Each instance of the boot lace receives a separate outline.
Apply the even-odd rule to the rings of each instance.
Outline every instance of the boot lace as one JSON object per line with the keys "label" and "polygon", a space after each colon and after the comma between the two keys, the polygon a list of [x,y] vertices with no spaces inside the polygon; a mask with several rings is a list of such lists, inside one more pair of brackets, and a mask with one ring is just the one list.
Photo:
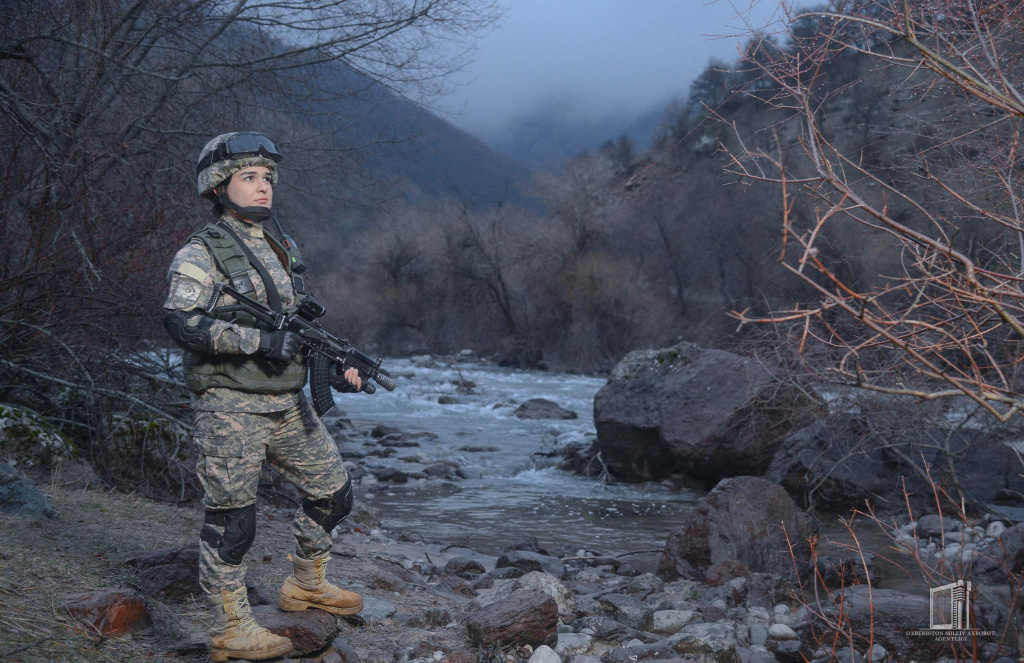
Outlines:
{"label": "boot lace", "polygon": [[251,608],[247,595],[236,598],[230,605],[228,612],[234,622],[236,627],[248,636],[255,636],[264,629],[258,625],[251,614]]}
{"label": "boot lace", "polygon": [[320,587],[325,583],[325,570],[327,559],[325,558],[315,559],[314,570],[315,568],[315,578],[317,586]]}

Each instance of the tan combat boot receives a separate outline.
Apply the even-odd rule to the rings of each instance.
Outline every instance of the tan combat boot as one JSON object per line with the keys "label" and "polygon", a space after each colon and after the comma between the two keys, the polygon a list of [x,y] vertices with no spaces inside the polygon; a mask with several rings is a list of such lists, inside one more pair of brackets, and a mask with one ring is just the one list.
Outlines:
{"label": "tan combat boot", "polygon": [[304,559],[297,555],[287,555],[293,566],[293,575],[286,579],[279,592],[277,604],[282,611],[302,611],[308,608],[318,608],[336,615],[350,615],[360,612],[363,606],[363,600],[359,594],[339,588],[325,580],[325,567],[331,557],[326,553],[321,557],[309,560]]}
{"label": "tan combat boot", "polygon": [[230,658],[248,660],[261,660],[280,656],[293,650],[293,645],[290,639],[278,636],[259,626],[253,618],[249,604],[245,586],[233,591],[224,590],[218,594],[207,595],[214,609],[215,625],[211,633],[211,644],[210,659],[217,663],[226,661]]}

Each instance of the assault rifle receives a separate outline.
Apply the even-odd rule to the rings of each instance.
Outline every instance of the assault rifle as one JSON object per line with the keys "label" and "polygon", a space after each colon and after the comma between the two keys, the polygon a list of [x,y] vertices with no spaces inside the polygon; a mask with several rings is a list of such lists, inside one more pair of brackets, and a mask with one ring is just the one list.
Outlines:
{"label": "assault rifle", "polygon": [[[381,367],[382,360],[372,358],[356,349],[345,340],[336,337],[321,328],[321,320],[327,309],[311,297],[306,297],[295,312],[290,314],[277,313],[269,307],[239,292],[233,287],[225,283],[216,283],[211,297],[205,309],[208,313],[225,314],[240,312],[248,313],[274,330],[288,330],[297,334],[304,340],[299,352],[309,358],[310,388],[314,407],[318,415],[322,417],[335,407],[329,379],[331,364],[339,364],[339,374],[351,367],[357,368],[363,381],[361,390],[369,394],[375,393],[376,388],[370,379],[392,392],[397,385]],[[227,306],[215,307],[224,292],[237,300],[237,304]]]}

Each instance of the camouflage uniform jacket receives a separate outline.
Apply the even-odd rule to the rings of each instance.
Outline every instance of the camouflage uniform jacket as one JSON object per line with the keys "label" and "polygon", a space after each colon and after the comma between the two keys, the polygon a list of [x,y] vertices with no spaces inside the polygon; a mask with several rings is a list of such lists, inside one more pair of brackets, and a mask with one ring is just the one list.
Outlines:
{"label": "camouflage uniform jacket", "polygon": [[[206,303],[212,295],[215,282],[230,282],[227,275],[218,269],[209,250],[201,240],[194,238],[175,255],[168,272],[170,291],[164,307],[169,310],[191,311]],[[260,413],[285,411],[298,403],[300,391],[277,394],[255,394],[224,387],[214,387],[192,396],[192,408],[198,411],[226,411]],[[295,295],[291,280],[280,260],[264,237],[262,224],[241,221],[225,214],[221,219],[229,225],[263,264],[277,288],[283,307],[287,310],[295,306]],[[255,354],[258,350],[261,331],[217,319],[210,330],[214,354]],[[268,304],[266,289],[256,270],[250,266],[248,274],[255,290],[252,295],[262,303]],[[224,293],[218,303],[221,307],[234,304],[235,299]],[[202,314],[198,312],[187,322],[191,325],[197,324]]]}

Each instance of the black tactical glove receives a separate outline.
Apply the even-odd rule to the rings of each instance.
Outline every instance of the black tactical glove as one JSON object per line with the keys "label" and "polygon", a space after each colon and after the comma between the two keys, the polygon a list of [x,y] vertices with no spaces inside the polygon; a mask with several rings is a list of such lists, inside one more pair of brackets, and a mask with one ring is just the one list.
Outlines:
{"label": "black tactical glove", "polygon": [[355,393],[359,391],[356,386],[350,383],[344,375],[345,369],[339,364],[335,362],[331,364],[329,374],[329,381],[333,389],[340,393]]}
{"label": "black tactical glove", "polygon": [[288,362],[293,359],[302,342],[301,336],[285,329],[271,332],[261,331],[259,346],[259,351],[270,359],[282,362]]}

